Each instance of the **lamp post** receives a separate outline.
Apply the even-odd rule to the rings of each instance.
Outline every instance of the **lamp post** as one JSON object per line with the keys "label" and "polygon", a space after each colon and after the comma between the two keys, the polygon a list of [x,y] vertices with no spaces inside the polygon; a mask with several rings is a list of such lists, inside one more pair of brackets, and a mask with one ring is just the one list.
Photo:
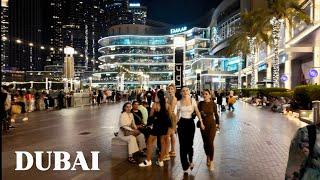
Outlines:
{"label": "lamp post", "polygon": [[89,77],[89,90],[91,93],[92,87],[92,77]]}
{"label": "lamp post", "polygon": [[[75,54],[75,52],[74,48],[67,46],[64,48],[64,52],[66,56],[65,55],[64,62],[64,76],[67,80],[69,79],[71,84],[70,85],[70,91],[72,91],[72,82],[73,84],[72,80],[74,77],[74,61],[73,54]],[[69,87],[65,87],[66,90]]]}

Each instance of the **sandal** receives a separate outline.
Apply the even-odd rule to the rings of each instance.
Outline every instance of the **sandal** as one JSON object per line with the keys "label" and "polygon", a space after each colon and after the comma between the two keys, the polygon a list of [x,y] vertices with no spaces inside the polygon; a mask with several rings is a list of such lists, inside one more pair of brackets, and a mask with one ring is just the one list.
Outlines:
{"label": "sandal", "polygon": [[133,157],[129,157],[128,160],[130,163],[136,164],[138,162],[135,161]]}
{"label": "sandal", "polygon": [[175,151],[171,151],[170,153],[169,151],[169,156],[174,157],[176,156],[176,152]]}

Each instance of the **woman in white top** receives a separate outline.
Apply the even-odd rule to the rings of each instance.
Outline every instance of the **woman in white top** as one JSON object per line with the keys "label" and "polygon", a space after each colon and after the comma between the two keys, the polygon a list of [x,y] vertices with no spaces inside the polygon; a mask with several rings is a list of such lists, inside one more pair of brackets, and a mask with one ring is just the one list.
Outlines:
{"label": "woman in white top", "polygon": [[200,113],[198,109],[196,101],[190,97],[190,92],[189,88],[185,87],[183,87],[181,91],[182,95],[182,99],[181,100],[177,102],[177,110],[178,128],[177,128],[180,146],[180,157],[182,165],[182,167],[185,173],[189,173],[189,169],[192,170],[194,166],[192,162],[193,158],[193,142],[195,131],[195,125],[194,121],[192,117],[192,113],[195,112],[197,116],[200,121],[200,126],[202,130],[205,129],[204,125],[202,121]]}
{"label": "woman in white top", "polygon": [[119,123],[120,130],[119,131],[118,137],[123,140],[127,142],[128,142],[128,148],[129,154],[128,161],[132,163],[136,163],[136,162],[133,158],[133,153],[134,153],[140,150],[142,152],[146,147],[144,135],[140,133],[135,124],[133,114],[131,113],[131,109],[132,107],[130,102],[128,102],[123,105],[122,112],[120,116]]}

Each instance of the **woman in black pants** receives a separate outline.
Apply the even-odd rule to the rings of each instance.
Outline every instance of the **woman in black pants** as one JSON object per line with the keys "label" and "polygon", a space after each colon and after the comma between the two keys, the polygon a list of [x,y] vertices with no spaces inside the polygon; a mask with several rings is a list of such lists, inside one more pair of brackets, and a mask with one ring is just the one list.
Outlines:
{"label": "woman in black pants", "polygon": [[192,170],[194,166],[192,162],[193,158],[193,142],[195,131],[195,126],[194,121],[192,117],[192,113],[195,112],[200,121],[201,129],[204,130],[205,128],[201,118],[200,113],[197,107],[196,101],[190,97],[190,92],[189,88],[185,87],[183,87],[181,91],[182,91],[182,98],[181,100],[177,102],[177,110],[178,128],[177,128],[180,146],[180,158],[182,165],[182,167],[185,173],[189,173],[189,169]]}
{"label": "woman in black pants", "polygon": [[203,138],[204,149],[207,156],[207,165],[209,170],[213,170],[214,168],[213,163],[212,165],[214,154],[214,140],[217,128],[219,127],[219,118],[217,110],[217,105],[212,100],[212,96],[210,91],[206,89],[203,92],[204,101],[202,101],[198,104],[198,108],[201,114],[203,121],[204,124],[206,128],[203,130],[201,130],[202,140]]}

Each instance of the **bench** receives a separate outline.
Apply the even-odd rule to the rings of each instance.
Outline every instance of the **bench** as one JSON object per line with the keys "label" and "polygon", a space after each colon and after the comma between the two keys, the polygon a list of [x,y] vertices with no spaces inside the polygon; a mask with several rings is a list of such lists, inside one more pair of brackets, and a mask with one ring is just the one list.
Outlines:
{"label": "bench", "polygon": [[111,148],[112,158],[117,158],[126,159],[128,156],[128,144],[127,142],[122,140],[118,137],[113,137],[111,141]]}

